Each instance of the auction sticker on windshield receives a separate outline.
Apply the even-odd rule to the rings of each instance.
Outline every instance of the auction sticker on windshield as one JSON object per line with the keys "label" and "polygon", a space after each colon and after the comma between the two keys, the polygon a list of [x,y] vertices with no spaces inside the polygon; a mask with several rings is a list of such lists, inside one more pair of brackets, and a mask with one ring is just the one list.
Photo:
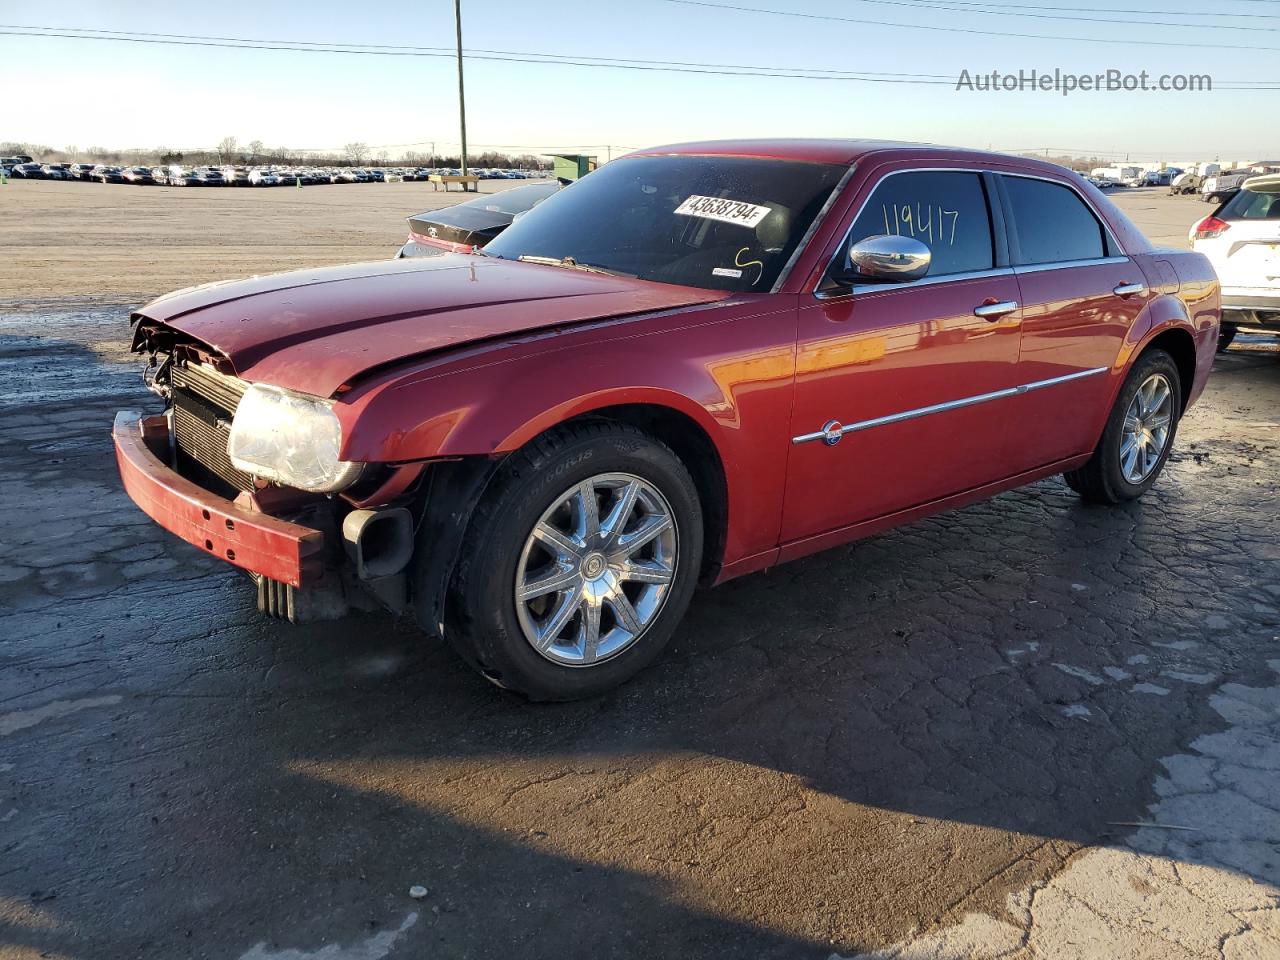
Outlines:
{"label": "auction sticker on windshield", "polygon": [[754,228],[767,216],[771,208],[764,206],[728,199],[691,195],[674,210],[676,214],[715,220]]}

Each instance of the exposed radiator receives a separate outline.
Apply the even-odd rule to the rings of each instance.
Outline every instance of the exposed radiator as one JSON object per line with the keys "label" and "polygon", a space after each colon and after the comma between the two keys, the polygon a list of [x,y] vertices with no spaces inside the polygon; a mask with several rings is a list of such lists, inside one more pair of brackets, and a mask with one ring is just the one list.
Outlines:
{"label": "exposed radiator", "polygon": [[239,379],[222,374],[205,365],[191,364],[184,366],[175,366],[171,373],[171,383],[173,390],[173,424],[175,443],[179,453],[200,466],[237,491],[253,491],[253,478],[232,466],[227,451],[231,420],[247,385]]}

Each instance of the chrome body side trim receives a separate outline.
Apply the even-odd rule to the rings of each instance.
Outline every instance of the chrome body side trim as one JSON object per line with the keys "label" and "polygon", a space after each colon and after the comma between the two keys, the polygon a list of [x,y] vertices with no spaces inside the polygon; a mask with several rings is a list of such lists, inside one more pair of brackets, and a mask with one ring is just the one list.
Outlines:
{"label": "chrome body side trim", "polygon": [[817,291],[812,295],[819,300],[837,300],[861,294],[868,294],[915,288],[940,283],[1014,275],[1014,269],[1009,267],[944,275],[923,278],[919,280],[902,282],[880,282],[856,284],[852,287],[829,291]]}
{"label": "chrome body side trim", "polygon": [[792,444],[798,444],[821,439],[829,445],[834,445],[832,426],[838,426],[839,436],[867,429],[911,420],[937,413],[968,407],[994,400],[1026,393],[1108,372],[1108,367],[1090,369],[987,393],[913,409],[840,426],[832,420],[821,430],[792,437]]}
{"label": "chrome body side trim", "polygon": [[1083,267],[1131,262],[1131,258],[1127,256],[1114,256],[1108,257],[1056,262],[1043,264],[1029,264],[1019,265],[1013,268],[1016,274],[1025,274]]}

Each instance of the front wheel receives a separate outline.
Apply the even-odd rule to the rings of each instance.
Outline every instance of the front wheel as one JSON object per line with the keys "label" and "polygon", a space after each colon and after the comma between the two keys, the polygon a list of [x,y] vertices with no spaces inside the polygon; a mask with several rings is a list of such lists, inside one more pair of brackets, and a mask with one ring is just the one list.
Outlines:
{"label": "front wheel", "polygon": [[1177,366],[1169,354],[1157,349],[1143,354],[1134,365],[1120,391],[1100,440],[1091,459],[1082,467],[1063,475],[1068,485],[1089,502],[1115,504],[1138,498],[1152,486],[1164,467],[1171,450],[1181,412],[1180,378]]}
{"label": "front wheel", "polygon": [[667,445],[629,425],[586,421],[557,428],[510,457],[472,518],[451,586],[446,636],[465,658],[493,683],[534,700],[572,700],[596,695],[622,683],[657,658],[687,608],[698,578],[703,546],[702,510],[694,482],[685,466]]}

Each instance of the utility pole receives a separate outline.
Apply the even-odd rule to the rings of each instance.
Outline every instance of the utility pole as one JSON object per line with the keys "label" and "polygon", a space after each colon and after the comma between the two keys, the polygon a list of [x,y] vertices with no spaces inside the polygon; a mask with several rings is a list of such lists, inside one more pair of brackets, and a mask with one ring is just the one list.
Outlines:
{"label": "utility pole", "polygon": [[455,0],[455,17],[456,27],[459,105],[461,140],[461,172],[462,176],[467,176],[467,152],[464,83],[462,44],[461,11],[461,0]]}

